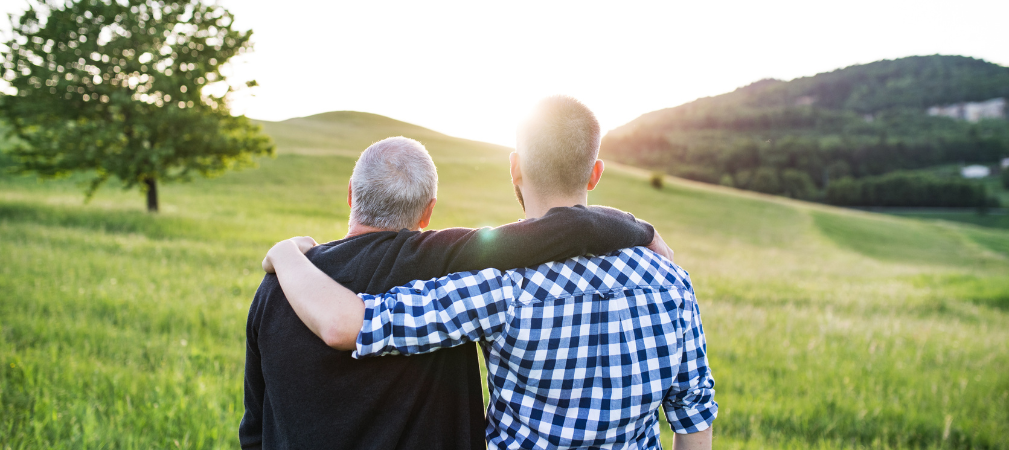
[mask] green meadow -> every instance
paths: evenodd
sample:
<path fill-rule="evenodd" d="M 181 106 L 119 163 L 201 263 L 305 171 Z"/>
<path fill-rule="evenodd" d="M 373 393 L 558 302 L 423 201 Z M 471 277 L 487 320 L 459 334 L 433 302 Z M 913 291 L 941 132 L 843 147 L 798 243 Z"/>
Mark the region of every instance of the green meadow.
<path fill-rule="evenodd" d="M 162 213 L 146 214 L 142 194 L 109 186 L 84 205 L 78 177 L 42 184 L 32 177 L 0 176 L 0 448 L 236 448 L 242 402 L 245 322 L 249 304 L 262 277 L 260 259 L 275 241 L 296 235 L 311 235 L 321 242 L 343 237 L 347 223 L 346 186 L 357 154 L 373 141 L 396 134 L 425 142 L 439 168 L 440 186 L 433 227 L 498 225 L 522 217 L 508 180 L 507 148 L 455 138 L 379 116 L 357 113 L 331 113 L 262 126 L 277 142 L 279 156 L 260 160 L 258 168 L 161 188 Z M 702 310 L 720 410 L 714 427 L 717 449 L 876 449 L 1009 449 L 1009 229 L 851 211 L 668 178 L 662 190 L 652 189 L 643 171 L 610 165 L 589 202 L 624 209 L 654 224 L 676 253 L 676 262 L 691 273 Z M 665 448 L 672 448 L 668 428 L 663 435 Z"/>

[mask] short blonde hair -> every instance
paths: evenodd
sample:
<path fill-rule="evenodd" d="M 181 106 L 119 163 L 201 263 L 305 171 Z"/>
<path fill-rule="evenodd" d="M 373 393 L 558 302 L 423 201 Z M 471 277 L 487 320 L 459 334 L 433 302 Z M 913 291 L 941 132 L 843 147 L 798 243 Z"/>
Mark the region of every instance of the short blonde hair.
<path fill-rule="evenodd" d="M 517 150 L 521 157 L 522 175 L 545 195 L 573 195 L 585 190 L 599 151 L 601 136 L 600 126 L 593 112 L 581 102 L 569 96 L 557 95 L 545 98 L 538 103 L 531 114 L 519 127 L 517 135 Z"/>

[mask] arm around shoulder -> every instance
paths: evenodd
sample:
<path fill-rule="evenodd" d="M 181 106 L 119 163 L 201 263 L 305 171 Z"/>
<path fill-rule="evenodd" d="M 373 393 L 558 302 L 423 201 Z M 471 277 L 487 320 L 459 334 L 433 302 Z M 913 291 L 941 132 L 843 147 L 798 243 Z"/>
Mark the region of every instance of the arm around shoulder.
<path fill-rule="evenodd" d="M 356 294 L 338 283 L 319 269 L 306 258 L 298 243 L 292 240 L 285 240 L 276 244 L 267 255 L 267 259 L 276 271 L 279 282 L 287 299 L 298 316 L 312 332 L 322 339 L 328 346 L 341 350 L 354 350 L 364 315 L 364 304 Z"/>
<path fill-rule="evenodd" d="M 457 272 L 493 268 L 504 270 L 531 266 L 588 254 L 603 254 L 629 247 L 649 245 L 654 239 L 654 228 L 646 222 L 635 219 L 633 215 L 612 208 L 596 206 L 553 207 L 545 216 L 496 227 L 474 230 L 445 245 L 451 249 L 452 257 L 447 267 L 449 272 Z"/>

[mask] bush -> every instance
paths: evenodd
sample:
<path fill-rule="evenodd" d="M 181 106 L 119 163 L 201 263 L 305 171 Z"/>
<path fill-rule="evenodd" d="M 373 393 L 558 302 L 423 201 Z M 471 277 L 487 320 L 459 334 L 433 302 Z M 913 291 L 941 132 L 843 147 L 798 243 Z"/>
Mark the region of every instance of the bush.
<path fill-rule="evenodd" d="M 737 172 L 736 172 L 733 178 L 735 183 L 735 187 L 742 189 L 749 189 L 750 184 L 753 178 L 753 170 L 742 170 Z"/>
<path fill-rule="evenodd" d="M 781 188 L 784 194 L 791 198 L 802 199 L 810 199 L 814 197 L 816 193 L 816 187 L 811 177 L 805 172 L 793 169 L 787 169 L 782 172 L 780 179 Z"/>
<path fill-rule="evenodd" d="M 760 167 L 755 172 L 750 183 L 749 189 L 760 192 L 771 194 L 777 194 L 781 193 L 781 184 L 776 171 L 770 167 Z"/>
<path fill-rule="evenodd" d="M 853 206 L 860 205 L 862 196 L 861 192 L 862 184 L 850 177 L 844 177 L 831 183 L 826 190 L 826 201 L 831 204 L 845 206 Z"/>
<path fill-rule="evenodd" d="M 719 184 L 724 186 L 731 187 L 735 187 L 734 180 L 733 182 L 733 177 L 729 174 L 723 174 L 719 182 Z"/>
<path fill-rule="evenodd" d="M 1003 186 L 1007 189 L 1009 189 L 1009 168 L 1003 168 L 1001 174 L 1001 179 Z"/>
<path fill-rule="evenodd" d="M 0 175 L 8 172 L 14 167 L 14 162 L 12 158 L 3 151 L 3 149 L 0 149 Z"/>
<path fill-rule="evenodd" d="M 845 206 L 924 207 L 976 207 L 997 204 L 997 200 L 988 197 L 982 184 L 962 179 L 948 179 L 917 173 L 895 172 L 885 175 L 858 179 L 844 178 L 833 183 L 827 188 L 826 199 L 828 203 Z"/>
<path fill-rule="evenodd" d="M 841 161 L 834 161 L 825 168 L 826 175 L 831 180 L 835 180 L 851 176 L 851 167 L 847 162 Z"/>
<path fill-rule="evenodd" d="M 665 174 L 663 172 L 653 171 L 650 176 L 650 184 L 653 188 L 658 189 L 662 189 L 663 185 L 663 182 Z"/>

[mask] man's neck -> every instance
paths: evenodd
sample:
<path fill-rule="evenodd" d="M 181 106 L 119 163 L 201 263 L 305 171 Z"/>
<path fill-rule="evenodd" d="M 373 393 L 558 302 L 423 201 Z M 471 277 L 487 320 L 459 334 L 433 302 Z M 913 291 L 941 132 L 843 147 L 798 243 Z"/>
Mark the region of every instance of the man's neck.
<path fill-rule="evenodd" d="M 378 228 L 362 224 L 352 219 L 349 223 L 347 234 L 344 239 L 360 235 L 374 232 L 387 231 L 398 231 L 400 230 L 395 230 Z M 415 231 L 416 229 L 412 229 Z"/>
<path fill-rule="evenodd" d="M 554 196 L 545 198 L 535 195 L 526 195 L 525 192 L 523 198 L 525 205 L 525 215 L 527 219 L 542 217 L 552 208 L 559 207 L 570 207 L 578 205 L 587 205 L 587 192 L 582 194 L 568 197 L 560 196 Z"/>

